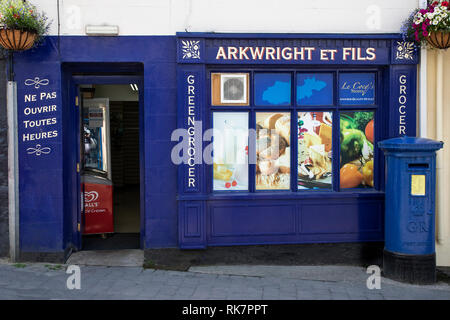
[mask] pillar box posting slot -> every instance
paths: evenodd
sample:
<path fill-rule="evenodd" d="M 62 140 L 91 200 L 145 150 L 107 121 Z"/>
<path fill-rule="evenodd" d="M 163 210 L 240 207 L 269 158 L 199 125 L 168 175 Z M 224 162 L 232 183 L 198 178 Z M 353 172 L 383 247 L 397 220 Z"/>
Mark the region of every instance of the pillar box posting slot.
<path fill-rule="evenodd" d="M 428 139 L 411 137 L 401 137 L 383 141 L 378 144 L 384 152 L 386 157 L 385 237 L 385 247 L 383 257 L 383 271 L 385 276 L 392 279 L 405 282 L 423 284 L 436 282 L 435 231 L 435 217 L 436 151 L 443 147 L 443 142 L 439 142 Z"/>

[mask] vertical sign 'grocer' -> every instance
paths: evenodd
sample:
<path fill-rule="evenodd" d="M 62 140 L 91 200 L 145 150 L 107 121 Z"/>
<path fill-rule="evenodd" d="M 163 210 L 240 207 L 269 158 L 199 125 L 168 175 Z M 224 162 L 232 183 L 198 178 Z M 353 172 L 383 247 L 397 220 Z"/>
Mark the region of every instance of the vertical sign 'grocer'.
<path fill-rule="evenodd" d="M 417 102 L 416 89 L 416 65 L 399 65 L 391 67 L 391 81 L 389 105 L 389 137 L 414 136 L 416 135 L 416 106 Z"/>
<path fill-rule="evenodd" d="M 401 135 L 406 135 L 406 120 L 407 98 L 407 77 L 404 73 L 399 76 L 399 84 L 400 82 L 399 91 L 399 100 L 398 98 L 399 107 L 398 112 L 399 110 L 399 130 L 398 134 Z"/>

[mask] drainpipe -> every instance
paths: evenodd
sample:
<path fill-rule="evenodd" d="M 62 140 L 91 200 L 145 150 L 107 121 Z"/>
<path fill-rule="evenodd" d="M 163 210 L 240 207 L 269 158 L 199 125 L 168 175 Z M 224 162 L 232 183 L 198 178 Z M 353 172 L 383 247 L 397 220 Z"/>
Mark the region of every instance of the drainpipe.
<path fill-rule="evenodd" d="M 420 120 L 419 125 L 419 133 L 420 137 L 425 138 L 427 137 L 427 79 L 427 51 L 426 47 L 421 49 L 420 68 L 420 97 L 419 116 Z"/>
<path fill-rule="evenodd" d="M 420 116 L 419 131 L 420 137 L 425 138 L 427 137 L 427 77 L 427 49 L 422 46 L 421 50 L 420 61 L 420 95 L 419 118 Z M 423 9 L 427 8 L 428 2 L 427 0 L 419 0 L 419 8 Z"/>
<path fill-rule="evenodd" d="M 7 86 L 7 113 L 8 135 L 8 199 L 9 221 L 9 232 L 10 254 L 10 259 L 14 262 L 18 260 L 19 256 L 19 198 L 18 161 L 18 143 L 17 120 L 17 85 L 14 81 L 13 62 L 13 53 L 9 52 L 8 74 L 9 74 Z"/>
<path fill-rule="evenodd" d="M 436 195 L 437 199 L 437 241 L 442 244 L 445 241 L 447 225 L 446 216 L 445 212 L 447 208 L 445 204 L 446 200 L 445 199 L 444 193 L 447 189 L 444 174 L 446 173 L 443 167 L 444 154 L 442 150 L 437 152 L 436 174 L 437 180 L 436 190 L 438 191 Z M 444 120 L 443 113 L 443 67 L 444 55 L 443 50 L 438 50 L 436 66 L 436 140 L 443 141 L 443 124 Z"/>

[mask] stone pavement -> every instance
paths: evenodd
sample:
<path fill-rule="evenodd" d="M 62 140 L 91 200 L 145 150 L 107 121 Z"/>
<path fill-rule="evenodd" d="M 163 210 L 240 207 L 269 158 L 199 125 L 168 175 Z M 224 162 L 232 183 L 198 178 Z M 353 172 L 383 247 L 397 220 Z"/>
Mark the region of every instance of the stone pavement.
<path fill-rule="evenodd" d="M 144 251 L 139 249 L 124 249 L 122 250 L 92 250 L 80 251 L 72 253 L 66 263 L 69 265 L 102 266 L 119 267 L 134 267 L 143 266 L 144 262 Z"/>
<path fill-rule="evenodd" d="M 138 267 L 81 266 L 81 290 L 69 290 L 66 286 L 68 275 L 65 271 L 68 265 L 59 265 L 38 263 L 12 264 L 0 259 L 0 299 L 149 299 L 168 300 L 172 299 L 205 300 L 209 299 L 228 300 L 259 300 L 263 299 L 274 300 L 281 299 L 285 300 L 302 299 L 314 300 L 333 299 L 381 300 L 388 299 L 441 299 L 450 300 L 450 284 L 444 283 L 428 286 L 408 285 L 382 278 L 380 290 L 369 290 L 366 285 L 367 276 L 365 268 L 338 266 L 316 266 L 312 267 L 290 266 L 227 266 L 193 267 L 187 272 L 146 269 Z"/>

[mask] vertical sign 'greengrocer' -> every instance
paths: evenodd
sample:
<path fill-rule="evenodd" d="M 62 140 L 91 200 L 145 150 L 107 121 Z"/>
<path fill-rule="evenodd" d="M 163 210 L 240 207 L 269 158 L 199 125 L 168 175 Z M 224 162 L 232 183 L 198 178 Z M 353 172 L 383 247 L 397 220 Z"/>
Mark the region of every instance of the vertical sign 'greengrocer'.
<path fill-rule="evenodd" d="M 196 90 L 195 85 L 196 79 L 194 74 L 189 74 L 186 79 L 187 81 L 187 127 L 189 138 L 189 146 L 187 150 L 188 159 L 187 164 L 188 164 L 187 179 L 187 185 L 188 189 L 192 188 L 196 188 L 196 179 L 195 156 L 195 110 Z"/>

